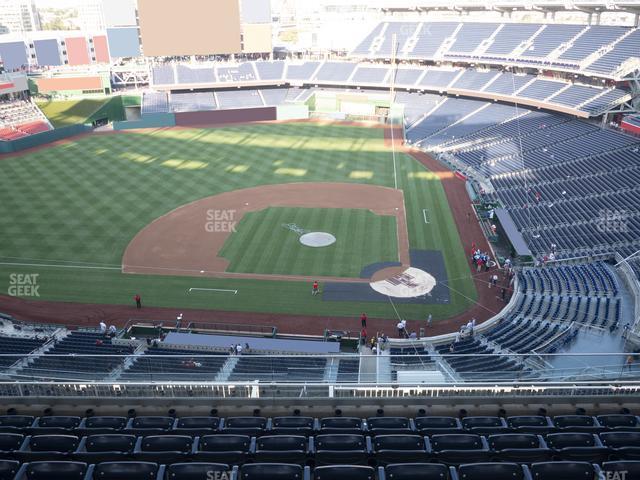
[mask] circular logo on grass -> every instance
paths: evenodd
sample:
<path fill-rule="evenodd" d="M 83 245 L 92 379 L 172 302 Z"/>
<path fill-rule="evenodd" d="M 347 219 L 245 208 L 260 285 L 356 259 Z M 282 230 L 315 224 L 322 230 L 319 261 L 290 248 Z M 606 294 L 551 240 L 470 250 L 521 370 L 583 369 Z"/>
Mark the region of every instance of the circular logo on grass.
<path fill-rule="evenodd" d="M 335 236 L 329 233 L 325 232 L 312 232 L 301 235 L 299 239 L 301 244 L 311 247 L 325 247 L 331 245 L 336 242 Z"/>

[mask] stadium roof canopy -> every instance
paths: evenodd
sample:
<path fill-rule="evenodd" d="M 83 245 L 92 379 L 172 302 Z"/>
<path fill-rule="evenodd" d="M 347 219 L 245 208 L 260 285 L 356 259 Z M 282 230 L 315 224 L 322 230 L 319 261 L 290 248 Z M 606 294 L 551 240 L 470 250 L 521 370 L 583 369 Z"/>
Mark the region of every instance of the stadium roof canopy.
<path fill-rule="evenodd" d="M 640 14 L 640 0 L 580 0 L 576 1 L 554 0 L 529 1 L 525 0 L 488 0 L 481 2 L 474 0 L 394 0 L 393 4 L 382 8 L 385 12 L 446 10 L 461 11 L 512 11 L 516 10 L 557 11 L 582 11 L 590 13 L 618 11 L 623 11 Z"/>

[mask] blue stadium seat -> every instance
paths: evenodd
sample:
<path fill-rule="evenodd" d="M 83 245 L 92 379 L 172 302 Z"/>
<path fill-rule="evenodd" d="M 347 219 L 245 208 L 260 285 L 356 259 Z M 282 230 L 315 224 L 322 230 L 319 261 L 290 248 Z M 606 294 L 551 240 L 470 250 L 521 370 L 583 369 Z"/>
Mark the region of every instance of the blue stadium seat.
<path fill-rule="evenodd" d="M 609 430 L 623 430 L 627 431 L 632 430 L 640 430 L 640 423 L 637 417 L 633 415 L 616 414 L 612 415 L 601 415 L 596 417 L 599 424 Z"/>
<path fill-rule="evenodd" d="M 0 432 L 15 433 L 28 433 L 28 428 L 34 425 L 35 417 L 31 416 L 13 415 L 7 415 L 3 416 L 0 416 Z"/>
<path fill-rule="evenodd" d="M 16 433 L 0 433 L 0 454 L 4 459 L 13 458 L 13 452 L 18 451 L 21 447 L 25 439 L 24 435 Z"/>
<path fill-rule="evenodd" d="M 375 480 L 375 472 L 374 468 L 367 466 L 345 465 L 340 465 L 338 466 L 328 466 L 318 467 L 314 470 L 313 475 L 314 480 Z"/>
<path fill-rule="evenodd" d="M 512 429 L 522 433 L 544 434 L 548 433 L 552 433 L 556 430 L 549 418 L 544 416 L 512 416 L 506 418 L 507 425 Z"/>
<path fill-rule="evenodd" d="M 14 480 L 17 473 L 20 468 L 20 462 L 14 460 L 10 460 L 2 459 L 0 462 L 0 480 Z"/>
<path fill-rule="evenodd" d="M 448 465 L 458 465 L 464 463 L 487 461 L 490 457 L 488 447 L 485 438 L 474 434 L 445 434 L 441 435 L 433 435 L 430 439 L 432 448 L 435 455 L 438 460 Z"/>
<path fill-rule="evenodd" d="M 416 463 L 414 464 L 391 464 L 379 469 L 379 476 L 380 480 L 452 480 L 451 470 L 446 466 L 442 464 L 424 463 Z"/>
<path fill-rule="evenodd" d="M 371 441 L 375 459 L 378 465 L 384 465 L 398 463 L 417 463 L 429 461 L 431 448 L 427 438 L 416 435 L 404 435 L 395 434 L 391 435 L 378 435 Z"/>
<path fill-rule="evenodd" d="M 254 464 L 247 464 L 240 467 L 238 479 L 245 480 L 302 480 L 305 476 L 305 470 L 302 466 L 294 464 L 266 463 L 256 463 Z"/>
<path fill-rule="evenodd" d="M 79 435 L 106 434 L 113 433 L 117 433 L 121 431 L 126 427 L 128 420 L 126 417 L 112 416 L 96 416 L 94 417 L 84 418 L 76 430 Z"/>
<path fill-rule="evenodd" d="M 604 432 L 599 435 L 599 437 L 603 445 L 609 449 L 616 458 L 630 460 L 640 460 L 640 432 L 634 431 L 629 432 L 621 431 L 614 431 L 612 432 Z"/>
<path fill-rule="evenodd" d="M 320 466 L 324 465 L 341 464 L 351 464 L 355 465 L 366 464 L 371 450 L 370 438 L 361 435 L 347 434 L 328 434 L 324 435 L 317 435 L 312 444 L 312 448 L 315 452 L 316 464 Z"/>
<path fill-rule="evenodd" d="M 554 457 L 560 460 L 573 461 L 586 461 L 594 463 L 600 463 L 608 459 L 610 453 L 608 448 L 602 446 L 599 438 L 592 434 L 586 433 L 554 433 L 546 436 L 545 440 L 547 444 L 554 452 Z"/>
<path fill-rule="evenodd" d="M 65 460 L 77 449 L 79 442 L 79 437 L 68 435 L 39 435 L 27 437 L 20 451 L 15 453 L 17 458 L 22 461 L 27 462 L 58 460 Z"/>
<path fill-rule="evenodd" d="M 33 426 L 29 429 L 32 435 L 60 434 L 63 435 L 74 434 L 76 428 L 81 424 L 81 418 L 74 416 L 48 416 L 46 417 L 41 417 L 37 418 Z"/>
<path fill-rule="evenodd" d="M 271 434 L 278 434 L 308 435 L 312 434 L 315 429 L 315 419 L 311 417 L 293 416 L 287 416 L 285 417 L 275 417 L 272 419 Z"/>
<path fill-rule="evenodd" d="M 132 462 L 105 462 L 96 465 L 92 473 L 92 480 L 161 480 L 162 471 L 156 463 L 130 461 Z"/>
<path fill-rule="evenodd" d="M 550 461 L 553 453 L 551 449 L 547 448 L 542 437 L 532 434 L 521 434 L 502 434 L 489 436 L 487 440 L 492 453 L 492 457 L 498 461 L 525 463 Z"/>
<path fill-rule="evenodd" d="M 562 461 L 560 462 L 552 462 L 534 463 L 529 467 L 533 480 L 597 480 L 598 469 L 591 464 L 586 462 L 576 462 Z"/>
<path fill-rule="evenodd" d="M 195 450 L 194 457 L 195 461 L 235 464 L 241 464 L 245 462 L 251 450 L 251 437 L 244 435 L 217 434 L 200 437 L 197 441 Z"/>
<path fill-rule="evenodd" d="M 600 426 L 595 418 L 587 415 L 566 415 L 564 416 L 557 416 L 553 418 L 553 423 L 560 431 L 567 432 L 574 432 L 597 433 L 604 429 Z"/>
<path fill-rule="evenodd" d="M 361 434 L 363 431 L 363 423 L 362 419 L 355 417 L 328 417 L 320 419 L 320 425 L 321 433 L 326 434 L 334 433 L 357 434 Z"/>
<path fill-rule="evenodd" d="M 136 442 L 136 438 L 134 435 L 116 434 L 98 434 L 88 436 L 81 439 L 77 449 L 73 454 L 74 459 L 91 464 L 103 462 L 128 460 L 132 456 Z"/>
<path fill-rule="evenodd" d="M 178 419 L 172 432 L 172 433 L 196 436 L 206 435 L 215 433 L 218 429 L 220 424 L 220 417 L 198 416 L 193 416 L 191 417 L 182 417 Z"/>
<path fill-rule="evenodd" d="M 172 428 L 175 422 L 175 419 L 171 417 L 159 416 L 139 416 L 141 417 L 131 418 L 126 428 L 126 432 L 137 435 L 158 435 L 166 433 Z"/>
<path fill-rule="evenodd" d="M 28 463 L 23 465 L 16 476 L 16 480 L 82 480 L 86 478 L 88 467 L 86 463 L 65 461 L 38 461 Z"/>
<path fill-rule="evenodd" d="M 230 472 L 231 470 L 230 466 L 226 464 L 216 463 L 175 463 L 166 466 L 165 477 L 166 480 L 209 480 L 215 478 L 215 472 Z"/>
<path fill-rule="evenodd" d="M 193 437 L 185 435 L 156 435 L 154 436 L 146 436 L 138 439 L 137 443 L 134 449 L 134 456 L 137 460 L 161 463 L 171 463 L 184 461 L 188 460 L 192 453 L 193 445 Z"/>
<path fill-rule="evenodd" d="M 223 433 L 242 435 L 258 436 L 264 433 L 267 427 L 267 419 L 263 417 L 255 417 L 246 416 L 242 417 L 230 417 L 225 419 L 223 429 Z"/>
<path fill-rule="evenodd" d="M 309 452 L 309 445 L 307 437 L 303 436 L 298 436 L 274 435 L 272 436 L 263 436 L 256 439 L 256 443 L 254 457 L 257 462 L 268 463 L 287 463 L 304 464 L 308 458 Z"/>
<path fill-rule="evenodd" d="M 500 417 L 484 416 L 475 416 L 473 417 L 466 417 L 461 420 L 462 425 L 464 429 L 476 434 L 483 435 L 505 433 L 509 431 L 509 429 L 504 419 Z"/>
<path fill-rule="evenodd" d="M 415 429 L 420 433 L 424 435 L 444 434 L 453 433 L 462 433 L 462 426 L 459 419 L 453 417 L 427 416 L 417 417 L 414 420 Z"/>
<path fill-rule="evenodd" d="M 528 480 L 528 472 L 520 465 L 516 463 L 477 463 L 473 464 L 463 464 L 458 467 L 458 475 L 460 479 L 469 480 Z"/>
<path fill-rule="evenodd" d="M 368 431 L 374 435 L 383 434 L 404 434 L 409 433 L 413 430 L 412 425 L 408 418 L 404 417 L 372 417 L 367 419 Z"/>

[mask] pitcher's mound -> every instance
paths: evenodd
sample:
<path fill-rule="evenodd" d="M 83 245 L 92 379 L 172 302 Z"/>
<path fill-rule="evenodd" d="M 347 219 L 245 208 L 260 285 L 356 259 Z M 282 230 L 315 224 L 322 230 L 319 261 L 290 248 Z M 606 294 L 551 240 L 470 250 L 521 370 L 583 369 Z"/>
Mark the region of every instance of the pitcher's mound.
<path fill-rule="evenodd" d="M 371 288 L 377 292 L 390 297 L 407 298 L 413 298 L 428 295 L 436 284 L 436 279 L 430 274 L 418 268 L 410 267 L 400 272 L 381 280 L 371 279 L 373 280 L 370 284 Z"/>
<path fill-rule="evenodd" d="M 303 245 L 311 247 L 325 247 L 330 245 L 336 242 L 335 236 L 329 233 L 325 232 L 311 232 L 300 236 L 299 240 Z"/>

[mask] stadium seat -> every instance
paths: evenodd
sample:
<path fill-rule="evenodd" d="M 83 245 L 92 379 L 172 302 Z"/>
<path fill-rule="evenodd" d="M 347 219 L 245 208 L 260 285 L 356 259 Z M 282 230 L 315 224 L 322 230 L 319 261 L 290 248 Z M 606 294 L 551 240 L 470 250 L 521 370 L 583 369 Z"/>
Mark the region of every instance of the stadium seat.
<path fill-rule="evenodd" d="M 135 435 L 115 434 L 98 434 L 88 436 L 81 439 L 77 449 L 73 454 L 73 458 L 77 460 L 92 464 L 103 462 L 128 460 L 132 455 L 137 441 Z"/>
<path fill-rule="evenodd" d="M 412 432 L 412 425 L 408 418 L 404 417 L 372 417 L 367 419 L 368 430 L 372 435 L 385 434 L 404 434 Z"/>
<path fill-rule="evenodd" d="M 37 418 L 33 426 L 29 429 L 32 435 L 41 435 L 56 434 L 65 435 L 74 434 L 76 428 L 81 424 L 81 418 L 74 416 L 50 416 L 46 417 L 41 417 Z"/>
<path fill-rule="evenodd" d="M 161 480 L 162 476 L 162 471 L 156 463 L 130 461 L 132 462 L 106 462 L 95 465 L 92 474 L 92 480 Z"/>
<path fill-rule="evenodd" d="M 391 464 L 379 469 L 379 476 L 380 480 L 448 480 L 452 479 L 451 471 L 448 467 L 442 464 L 422 463 L 416 463 L 414 464 Z"/>
<path fill-rule="evenodd" d="M 20 468 L 20 462 L 14 460 L 10 460 L 2 459 L 0 462 L 0 480 L 14 480 L 17 473 Z"/>
<path fill-rule="evenodd" d="M 225 420 L 223 430 L 224 433 L 231 434 L 255 436 L 259 436 L 263 434 L 267 427 L 267 419 L 263 417 L 254 417 L 246 416 L 244 417 L 230 417 Z"/>
<path fill-rule="evenodd" d="M 313 475 L 314 480 L 375 480 L 375 472 L 374 468 L 366 466 L 346 465 L 341 465 L 339 466 L 328 466 L 318 467 L 314 470 Z"/>
<path fill-rule="evenodd" d="M 12 415 L 6 415 L 4 416 L 0 416 L 0 432 L 15 433 L 28 433 L 28 428 L 32 426 L 36 418 L 32 416 Z"/>
<path fill-rule="evenodd" d="M 566 415 L 564 416 L 557 416 L 552 419 L 554 424 L 561 432 L 574 432 L 597 433 L 604 429 L 600 426 L 595 418 L 587 415 Z"/>
<path fill-rule="evenodd" d="M 464 429 L 476 434 L 483 435 L 505 433 L 509 431 L 509 429 L 504 419 L 500 417 L 484 416 L 476 416 L 474 417 L 467 417 L 462 419 L 461 422 Z"/>
<path fill-rule="evenodd" d="M 453 417 L 427 416 L 417 417 L 414 420 L 415 429 L 422 435 L 429 435 L 453 433 L 462 433 L 462 426 L 459 419 Z"/>
<path fill-rule="evenodd" d="M 458 465 L 462 463 L 479 462 L 487 461 L 490 457 L 488 447 L 484 438 L 478 435 L 472 434 L 445 434 L 441 435 L 433 435 L 430 439 L 432 448 L 435 455 L 438 460 L 448 465 Z"/>
<path fill-rule="evenodd" d="M 598 423 L 608 430 L 623 430 L 627 431 L 632 430 L 640 430 L 640 423 L 637 416 L 631 415 L 616 414 L 614 415 L 601 415 L 596 417 Z"/>
<path fill-rule="evenodd" d="M 312 448 L 315 452 L 316 465 L 348 464 L 359 465 L 367 463 L 368 457 L 371 450 L 370 442 L 370 438 L 361 435 L 347 434 L 328 434 L 316 436 L 312 444 Z"/>
<path fill-rule="evenodd" d="M 634 431 L 629 432 L 621 431 L 615 431 L 613 432 L 604 432 L 599 435 L 599 437 L 603 445 L 608 448 L 616 458 L 630 460 L 640 460 L 640 432 Z"/>
<path fill-rule="evenodd" d="M 85 479 L 87 473 L 88 467 L 87 463 L 64 461 L 39 461 L 27 463 L 23 465 L 16 476 L 16 480 L 81 480 Z"/>
<path fill-rule="evenodd" d="M 228 472 L 231 470 L 230 465 L 218 463 L 175 463 L 166 466 L 165 477 L 166 480 L 208 480 L 216 477 L 210 473 L 219 472 Z"/>
<path fill-rule="evenodd" d="M 459 466 L 457 471 L 460 479 L 469 480 L 523 480 L 528 479 L 528 472 L 524 470 L 523 466 L 516 463 L 477 463 L 473 464 L 464 464 Z"/>
<path fill-rule="evenodd" d="M 598 476 L 598 469 L 591 464 L 586 462 L 576 462 L 563 461 L 559 462 L 552 462 L 534 463 L 529 467 L 533 480 L 596 480 Z"/>
<path fill-rule="evenodd" d="M 296 436 L 274 435 L 272 436 L 265 436 L 257 438 L 254 456 L 257 462 L 268 463 L 288 463 L 303 464 L 306 462 L 309 452 L 308 438 L 304 436 Z"/>
<path fill-rule="evenodd" d="M 117 433 L 123 430 L 126 426 L 128 421 L 126 417 L 110 416 L 96 416 L 94 417 L 84 418 L 76 430 L 79 435 L 106 434 L 113 433 Z"/>
<path fill-rule="evenodd" d="M 595 435 L 587 433 L 554 433 L 546 436 L 545 440 L 547 444 L 554 452 L 554 458 L 561 460 L 572 461 L 588 461 L 594 463 L 600 463 L 608 459 L 609 451 L 606 447 L 603 447 L 599 439 Z"/>
<path fill-rule="evenodd" d="M 553 451 L 547 448 L 542 437 L 532 434 L 500 434 L 489 436 L 487 440 L 489 447 L 492 452 L 491 456 L 497 461 L 525 463 L 540 462 L 551 460 Z"/>
<path fill-rule="evenodd" d="M 24 435 L 16 433 L 0 433 L 0 455 L 4 458 L 12 458 L 13 452 L 14 452 L 20 449 L 25 439 Z"/>
<path fill-rule="evenodd" d="M 177 420 L 175 427 L 172 433 L 186 435 L 199 436 L 211 434 L 215 433 L 218 429 L 220 422 L 219 417 L 197 416 L 193 416 L 191 417 L 182 417 Z"/>
<path fill-rule="evenodd" d="M 16 457 L 20 460 L 26 462 L 57 460 L 65 460 L 77 449 L 79 442 L 78 437 L 69 435 L 37 435 L 28 437 L 19 451 L 15 453 Z"/>
<path fill-rule="evenodd" d="M 200 437 L 197 442 L 194 455 L 195 461 L 235 464 L 241 464 L 245 462 L 251 450 L 251 437 L 244 435 L 214 434 Z"/>
<path fill-rule="evenodd" d="M 391 435 L 378 435 L 372 441 L 372 445 L 375 459 L 378 465 L 384 465 L 398 463 L 414 463 L 427 462 L 430 457 L 430 445 L 428 439 L 417 435 L 405 435 L 393 434 Z"/>
<path fill-rule="evenodd" d="M 172 428 L 175 422 L 175 419 L 171 417 L 157 416 L 143 416 L 130 419 L 125 432 L 137 435 L 158 435 L 166 433 Z"/>
<path fill-rule="evenodd" d="M 184 435 L 158 435 L 154 436 L 146 436 L 138 439 L 137 443 L 134 449 L 134 456 L 137 460 L 161 463 L 171 463 L 185 461 L 191 456 L 193 447 L 193 437 Z"/>
<path fill-rule="evenodd" d="M 628 479 L 633 479 L 640 478 L 640 461 L 613 461 L 609 462 L 604 462 L 601 468 L 604 473 L 605 471 L 605 478 L 607 478 L 607 472 L 627 472 L 623 475 Z M 609 473 L 608 477 L 613 479 L 613 475 Z M 617 476 L 622 478 L 622 475 Z"/>
<path fill-rule="evenodd" d="M 522 433 L 544 434 L 548 433 L 552 433 L 556 430 L 550 419 L 544 416 L 511 416 L 506 419 L 507 425 L 512 429 Z"/>
<path fill-rule="evenodd" d="M 274 417 L 272 420 L 271 434 L 278 434 L 308 435 L 312 434 L 315 429 L 315 421 L 313 417 L 290 416 L 284 417 Z"/>
<path fill-rule="evenodd" d="M 305 471 L 302 466 L 294 464 L 272 463 L 256 463 L 252 464 L 247 464 L 240 467 L 238 478 L 242 480 L 303 480 Z"/>
<path fill-rule="evenodd" d="M 363 423 L 362 419 L 355 417 L 329 417 L 320 419 L 320 425 L 321 433 L 326 434 L 336 433 L 353 434 L 361 434 L 363 430 Z"/>

